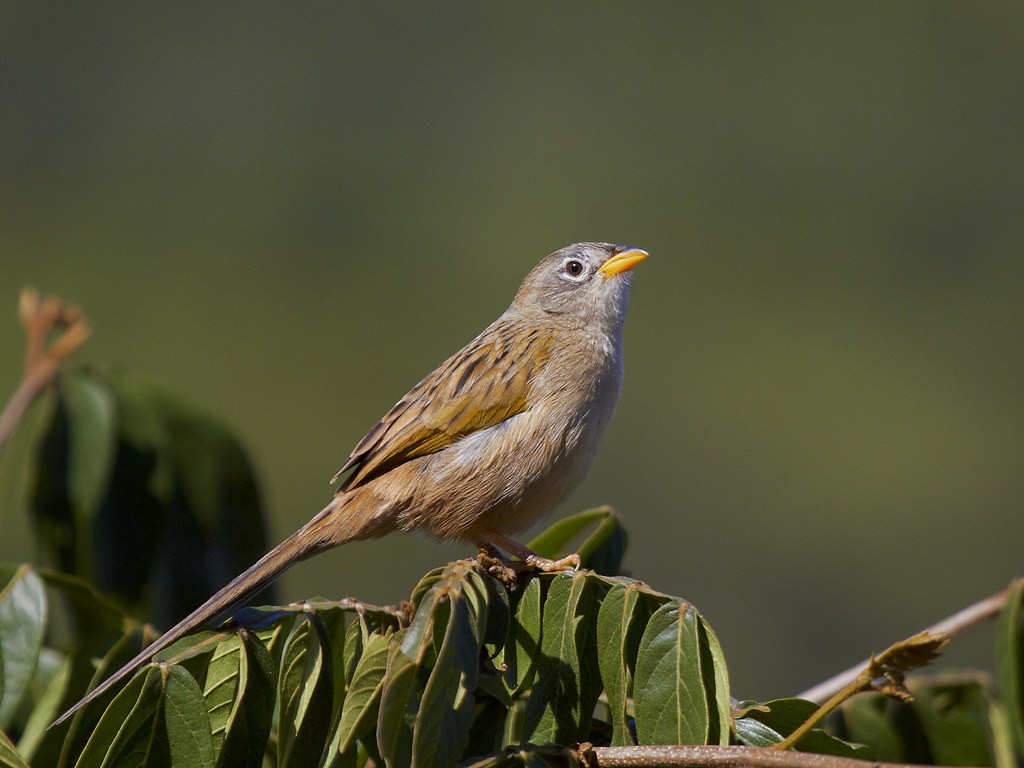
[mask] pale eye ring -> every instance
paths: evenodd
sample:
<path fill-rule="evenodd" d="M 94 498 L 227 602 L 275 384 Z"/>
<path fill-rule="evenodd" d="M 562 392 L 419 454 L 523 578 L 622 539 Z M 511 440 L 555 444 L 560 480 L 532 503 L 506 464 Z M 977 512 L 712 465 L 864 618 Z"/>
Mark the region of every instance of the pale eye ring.
<path fill-rule="evenodd" d="M 563 270 L 566 275 L 571 278 L 580 278 L 585 273 L 585 266 L 581 260 L 577 259 L 568 259 L 563 266 Z"/>

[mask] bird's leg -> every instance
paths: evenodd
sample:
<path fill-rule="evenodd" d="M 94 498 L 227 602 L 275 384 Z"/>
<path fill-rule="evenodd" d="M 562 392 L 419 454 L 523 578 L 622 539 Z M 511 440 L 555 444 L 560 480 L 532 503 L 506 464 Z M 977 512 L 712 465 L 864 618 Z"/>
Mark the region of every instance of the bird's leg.
<path fill-rule="evenodd" d="M 477 530 L 477 544 L 482 547 L 490 546 L 499 547 L 517 558 L 527 565 L 543 572 L 556 572 L 580 569 L 580 560 L 578 554 L 572 554 L 557 560 L 552 560 L 541 556 L 515 541 L 499 533 L 488 529 Z"/>

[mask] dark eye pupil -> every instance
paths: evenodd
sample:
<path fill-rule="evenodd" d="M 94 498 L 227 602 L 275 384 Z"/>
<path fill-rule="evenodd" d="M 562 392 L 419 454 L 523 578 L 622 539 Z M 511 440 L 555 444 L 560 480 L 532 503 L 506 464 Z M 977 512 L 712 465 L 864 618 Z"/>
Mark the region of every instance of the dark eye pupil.
<path fill-rule="evenodd" d="M 572 260 L 567 263 L 566 268 L 568 273 L 572 276 L 579 276 L 583 271 L 583 266 L 580 261 Z"/>

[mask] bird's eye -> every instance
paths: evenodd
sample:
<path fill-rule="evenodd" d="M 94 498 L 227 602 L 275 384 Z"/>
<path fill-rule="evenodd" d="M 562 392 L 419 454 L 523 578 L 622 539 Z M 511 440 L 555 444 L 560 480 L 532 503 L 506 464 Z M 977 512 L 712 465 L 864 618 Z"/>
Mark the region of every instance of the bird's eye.
<path fill-rule="evenodd" d="M 567 275 L 571 277 L 579 277 L 583 274 L 585 269 L 584 265 L 580 260 L 572 259 L 565 262 L 564 270 Z"/>

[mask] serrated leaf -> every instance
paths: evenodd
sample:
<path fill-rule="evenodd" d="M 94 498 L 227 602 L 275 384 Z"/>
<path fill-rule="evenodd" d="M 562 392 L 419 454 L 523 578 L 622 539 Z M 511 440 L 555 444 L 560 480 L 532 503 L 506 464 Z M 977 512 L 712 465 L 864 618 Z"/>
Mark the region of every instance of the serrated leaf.
<path fill-rule="evenodd" d="M 371 634 L 358 661 L 344 704 L 340 722 L 332 740 L 332 753 L 347 753 L 353 750 L 357 741 L 372 732 L 379 708 L 384 676 L 386 671 L 390 643 L 388 638 L 379 634 Z"/>
<path fill-rule="evenodd" d="M 43 582 L 29 565 L 18 566 L 4 565 L 0 570 L 0 628 L 0 731 L 7 728 L 27 692 L 36 667 L 46 626 L 48 608 Z"/>
<path fill-rule="evenodd" d="M 332 673 L 321 634 L 313 616 L 307 616 L 296 625 L 284 648 L 278 690 L 279 702 L 278 767 L 317 765 L 325 747 L 332 707 Z"/>
<path fill-rule="evenodd" d="M 595 657 L 597 612 L 594 608 L 594 595 L 602 587 L 589 579 L 585 572 L 558 574 L 552 577 L 543 606 L 540 659 L 537 663 L 537 677 L 527 702 L 524 720 L 524 742 L 568 744 L 584 739 L 588 732 L 600 687 L 600 676 Z"/>
<path fill-rule="evenodd" d="M 1020 580 L 1008 594 L 997 624 L 995 638 L 995 670 L 996 680 L 1009 723 L 1010 728 L 1014 735 L 1018 755 L 1024 757 L 1024 580 Z"/>
<path fill-rule="evenodd" d="M 635 672 L 634 695 L 637 739 L 641 745 L 668 744 L 705 744 L 708 739 L 710 724 L 707 690 L 701 673 L 700 656 L 699 622 L 695 609 L 687 603 L 666 603 L 651 616 L 640 642 Z"/>
<path fill-rule="evenodd" d="M 162 710 L 162 714 L 166 731 L 172 766 L 204 768 L 214 768 L 215 754 L 211 731 L 211 725 L 202 690 L 193 678 L 182 666 L 170 666 L 167 671 Z"/>
<path fill-rule="evenodd" d="M 635 648 L 631 653 L 628 646 L 633 620 L 639 597 L 637 585 L 632 582 L 613 586 L 605 596 L 598 611 L 597 630 L 597 644 L 598 660 L 601 677 L 608 700 L 608 707 L 613 733 L 611 746 L 627 746 L 633 743 L 628 721 L 627 704 L 632 665 L 635 661 Z"/>
<path fill-rule="evenodd" d="M 480 632 L 482 628 L 477 622 L 472 602 L 466 594 L 450 594 L 450 609 L 443 641 L 423 692 L 414 726 L 412 749 L 413 764 L 421 768 L 442 768 L 455 765 L 461 758 L 468 739 L 473 716 L 474 697 L 480 660 Z"/>

